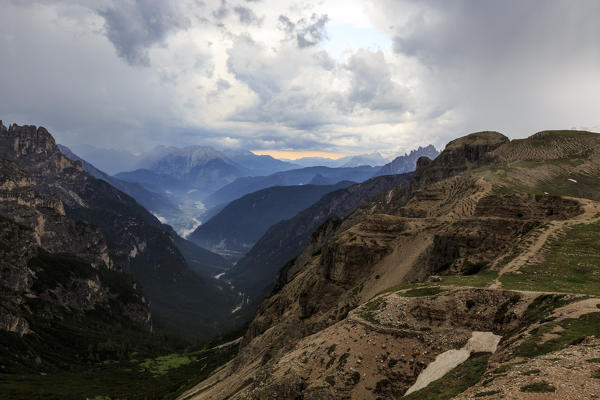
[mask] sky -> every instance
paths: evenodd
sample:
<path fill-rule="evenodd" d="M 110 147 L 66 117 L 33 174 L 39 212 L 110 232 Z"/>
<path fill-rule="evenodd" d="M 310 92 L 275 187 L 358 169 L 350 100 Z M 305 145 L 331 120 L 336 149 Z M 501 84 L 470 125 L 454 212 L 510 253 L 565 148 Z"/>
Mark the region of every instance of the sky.
<path fill-rule="evenodd" d="M 6 123 L 43 125 L 62 143 L 70 146 L 82 144 L 140 152 L 158 145 L 211 145 L 217 148 L 242 148 L 260 152 L 285 151 L 310 153 L 355 154 L 379 151 L 387 158 L 430 143 L 441 149 L 448 141 L 474 131 L 497 130 L 512 138 L 522 138 L 544 129 L 584 129 L 600 131 L 598 99 L 600 92 L 600 2 L 583 0 L 300 0 L 0 0 L 0 118 Z"/>

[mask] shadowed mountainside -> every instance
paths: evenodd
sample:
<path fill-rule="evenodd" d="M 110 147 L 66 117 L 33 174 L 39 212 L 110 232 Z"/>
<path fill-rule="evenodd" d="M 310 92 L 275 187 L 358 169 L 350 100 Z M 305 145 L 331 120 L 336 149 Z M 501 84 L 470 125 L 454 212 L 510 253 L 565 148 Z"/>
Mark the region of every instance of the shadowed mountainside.
<path fill-rule="evenodd" d="M 293 217 L 300 211 L 316 202 L 325 194 L 352 185 L 352 182 L 341 182 L 334 185 L 313 185 L 277 186 L 261 190 L 244 196 L 228 204 L 221 212 L 199 227 L 188 238 L 199 245 L 219 252 L 241 254 L 246 253 L 266 231 L 271 226 L 276 223 Z"/>
<path fill-rule="evenodd" d="M 321 184 L 334 184 L 343 181 L 361 182 L 370 178 L 375 174 L 377 168 L 369 166 L 359 166 L 361 167 L 345 168 L 311 167 L 280 172 L 267 176 L 246 177 L 240 178 L 218 190 L 212 194 L 206 199 L 206 203 L 210 205 L 216 205 L 228 203 L 247 194 L 252 193 L 265 188 L 276 186 L 286 186 L 310 184 L 317 176 Z"/>
<path fill-rule="evenodd" d="M 305 246 L 311 234 L 328 219 L 335 216 L 346 216 L 352 212 L 365 200 L 370 199 L 398 185 L 406 184 L 410 179 L 410 174 L 379 177 L 327 194 L 317 202 L 288 220 L 279 222 L 270 228 L 266 232 L 245 257 L 241 259 L 231 271 L 226 274 L 225 278 L 230 280 L 248 296 L 254 301 L 258 301 L 270 291 L 274 284 L 278 273 L 285 265 L 299 254 Z"/>

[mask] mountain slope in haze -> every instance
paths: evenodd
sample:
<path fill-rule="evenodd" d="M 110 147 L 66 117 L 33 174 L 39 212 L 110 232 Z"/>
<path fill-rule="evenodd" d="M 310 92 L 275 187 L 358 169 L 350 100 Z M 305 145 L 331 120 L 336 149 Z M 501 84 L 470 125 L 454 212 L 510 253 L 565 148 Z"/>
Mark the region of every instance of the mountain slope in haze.
<path fill-rule="evenodd" d="M 228 204 L 221 212 L 199 227 L 188 238 L 201 246 L 218 252 L 235 253 L 245 254 L 265 232 L 271 225 L 294 216 L 300 211 L 314 203 L 327 193 L 350 186 L 353 182 L 341 182 L 334 185 L 316 185 L 278 186 L 265 189 L 247 195 Z"/>
<path fill-rule="evenodd" d="M 392 189 L 365 203 L 346 218 L 329 220 L 316 231 L 301 254 L 282 271 L 277 290 L 263 302 L 243 340 L 239 356 L 225 368 L 184 395 L 191 399 L 226 398 L 297 397 L 320 399 L 369 398 L 422 400 L 434 398 L 591 398 L 597 391 L 597 383 L 589 378 L 598 366 L 587 367 L 597 356 L 600 315 L 600 256 L 596 249 L 600 239 L 600 134 L 574 131 L 551 131 L 512 141 L 498 132 L 479 132 L 451 141 L 435 160 L 420 158 L 410 184 Z M 458 354 L 465 356 L 455 364 L 439 362 Z M 412 394 L 406 395 L 415 382 L 423 383 Z M 427 380 L 433 370 L 440 375 Z"/>
<path fill-rule="evenodd" d="M 374 153 L 351 156 L 341 158 L 336 160 L 340 167 L 355 167 L 363 165 L 377 166 L 381 166 L 387 164 L 387 160 L 378 152 L 374 152 Z"/>
<path fill-rule="evenodd" d="M 183 148 L 166 148 L 158 159 L 147 162 L 147 167 L 131 171 L 121 172 L 115 175 L 119 179 L 139 183 L 154 191 L 162 193 L 168 190 L 179 190 L 184 192 L 195 189 L 205 194 L 210 193 L 239 177 L 248 175 L 249 171 L 232 161 L 222 153 L 210 147 L 204 146 L 192 146 Z"/>
<path fill-rule="evenodd" d="M 138 183 L 148 190 L 165 197 L 176 206 L 176 213 L 164 208 L 152 211 L 165 222 L 173 226 L 180 235 L 187 236 L 212 215 L 216 214 L 214 207 L 207 208 L 204 203 L 204 198 L 239 177 L 263 175 L 294 168 L 294 165 L 277 160 L 269 156 L 260 156 L 244 150 L 228 150 L 221 152 L 207 146 L 193 146 L 181 148 L 159 146 L 141 158 L 138 169 L 120 172 L 114 176 L 122 181 Z"/>
<path fill-rule="evenodd" d="M 258 155 L 246 150 L 223 150 L 223 153 L 232 160 L 232 161 L 248 170 L 250 176 L 265 176 L 275 173 L 299 168 L 300 166 L 291 162 L 287 162 L 276 159 L 268 155 Z"/>
<path fill-rule="evenodd" d="M 388 161 L 382 157 L 380 153 L 376 152 L 368 154 L 362 154 L 342 157 L 337 159 L 333 159 L 321 157 L 305 157 L 295 160 L 291 160 L 293 163 L 302 167 L 312 167 L 323 166 L 332 168 L 351 167 L 355 167 L 367 165 L 370 166 L 381 166 L 387 164 Z"/>
<path fill-rule="evenodd" d="M 72 150 L 90 163 L 96 166 L 101 170 L 111 175 L 113 175 L 121 171 L 129 171 L 139 168 L 142 161 L 142 156 L 137 156 L 127 150 L 119 149 L 112 149 L 100 148 L 83 144 L 81 145 L 75 145 L 71 146 Z"/>
<path fill-rule="evenodd" d="M 279 222 L 268 229 L 247 255 L 242 258 L 231 271 L 226 274 L 226 278 L 232 281 L 236 287 L 240 288 L 252 301 L 259 301 L 275 284 L 276 277 L 285 265 L 299 254 L 306 245 L 311 234 L 323 223 L 334 216 L 346 216 L 352 212 L 365 200 L 370 199 L 398 185 L 406 184 L 410 179 L 410 174 L 379 177 L 327 194 L 317 202 L 299 213 L 291 219 Z"/>
<path fill-rule="evenodd" d="M 319 181 L 329 184 L 334 184 L 341 181 L 346 181 L 361 182 L 373 176 L 377 169 L 369 166 L 360 166 L 362 167 L 346 168 L 312 167 L 298 169 L 276 173 L 268 176 L 256 177 L 248 177 L 240 178 L 215 192 L 206 199 L 207 204 L 212 205 L 226 204 L 247 194 L 255 192 L 259 190 L 274 186 L 287 186 L 309 184 L 315 177 L 319 177 Z"/>
<path fill-rule="evenodd" d="M 190 146 L 182 148 L 162 146 L 155 149 L 138 163 L 141 168 L 129 171 L 120 171 L 116 176 L 122 179 L 140 183 L 161 191 L 165 189 L 198 190 L 206 196 L 215 190 L 231 182 L 237 177 L 267 175 L 297 168 L 294 164 L 281 161 L 266 155 L 257 155 L 251 152 L 243 150 L 231 150 L 219 151 L 209 146 Z"/>
<path fill-rule="evenodd" d="M 431 145 L 413 150 L 408 154 L 398 157 L 389 163 L 385 164 L 377 174 L 378 176 L 381 175 L 400 174 L 414 171 L 416 168 L 417 160 L 421 157 L 426 157 L 433 160 L 439 155 L 439 153 L 432 144 Z"/>
<path fill-rule="evenodd" d="M 143 293 L 149 300 L 155 328 L 174 331 L 192 337 L 207 337 L 231 325 L 230 310 L 236 306 L 239 297 L 227 286 L 215 281 L 203 278 L 191 271 L 184 257 L 174 244 L 174 232 L 162 224 L 132 198 L 116 189 L 106 182 L 95 178 L 84 171 L 79 161 L 73 162 L 61 153 L 51 135 L 42 127 L 11 125 L 9 129 L 0 124 L 0 158 L 12 161 L 35 182 L 36 195 L 56 197 L 62 202 L 66 218 L 77 223 L 90 224 L 98 228 L 107 244 L 107 253 L 116 271 L 131 272 L 142 287 Z"/>
<path fill-rule="evenodd" d="M 161 215 L 165 215 L 171 218 L 175 218 L 179 216 L 180 212 L 175 205 L 170 202 L 165 196 L 148 190 L 140 184 L 121 180 L 106 173 L 98 169 L 93 165 L 75 154 L 66 146 L 58 144 L 59 150 L 68 158 L 73 161 L 81 161 L 84 171 L 98 179 L 102 179 L 116 188 L 132 197 L 145 208 L 153 213 Z"/>

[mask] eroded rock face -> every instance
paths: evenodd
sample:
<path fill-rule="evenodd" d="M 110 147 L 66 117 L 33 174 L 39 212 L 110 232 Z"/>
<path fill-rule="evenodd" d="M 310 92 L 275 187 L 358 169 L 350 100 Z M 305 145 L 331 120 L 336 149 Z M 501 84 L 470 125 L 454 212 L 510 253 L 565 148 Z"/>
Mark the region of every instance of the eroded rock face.
<path fill-rule="evenodd" d="M 545 195 L 521 194 L 512 194 L 510 195 L 502 195 L 488 196 L 479 201 L 475 213 L 476 216 L 483 216 L 524 220 L 556 220 L 567 219 L 579 214 L 582 212 L 581 207 L 578 201 L 557 196 Z"/>
<path fill-rule="evenodd" d="M 35 181 L 10 161 L 0 159 L 0 278 L 3 306 L 0 315 L 0 328 L 23 335 L 32 333 L 32 327 L 23 315 L 27 315 L 28 299 L 33 298 L 39 299 L 46 309 L 45 319 L 62 318 L 60 308 L 83 312 L 92 308 L 105 306 L 118 294 L 104 283 L 102 271 L 113 271 L 114 267 L 104 237 L 98 228 L 84 222 L 74 222 L 66 217 L 62 201 L 54 195 L 47 196 L 36 193 Z M 129 301 L 121 305 L 132 322 L 142 328 L 149 330 L 151 326 L 149 311 L 142 295 L 130 284 L 129 289 Z M 69 254 L 69 256 L 56 256 L 52 254 Z M 32 149 L 23 144 L 23 149 Z"/>

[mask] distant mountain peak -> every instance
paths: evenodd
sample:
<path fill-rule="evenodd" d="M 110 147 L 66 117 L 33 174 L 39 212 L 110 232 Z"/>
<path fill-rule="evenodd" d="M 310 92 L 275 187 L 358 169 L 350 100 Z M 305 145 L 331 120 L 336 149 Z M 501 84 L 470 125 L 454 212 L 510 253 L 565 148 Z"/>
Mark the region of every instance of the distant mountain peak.
<path fill-rule="evenodd" d="M 420 158 L 425 157 L 429 159 L 435 159 L 440 153 L 432 144 L 424 147 L 420 146 L 416 149 L 405 155 L 397 157 L 391 162 L 383 166 L 377 174 L 379 176 L 383 175 L 400 174 L 414 171 L 417 166 L 417 162 Z"/>

